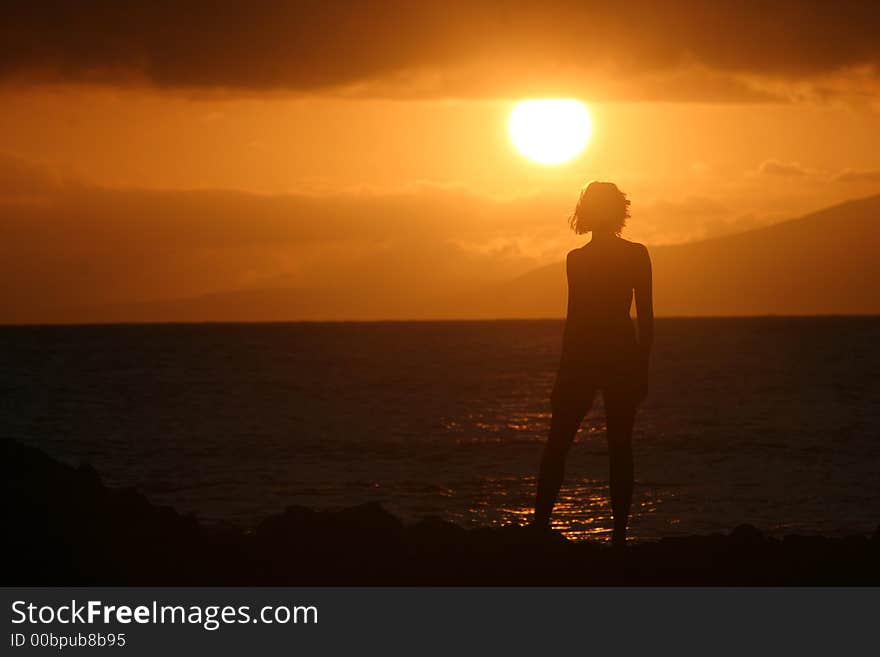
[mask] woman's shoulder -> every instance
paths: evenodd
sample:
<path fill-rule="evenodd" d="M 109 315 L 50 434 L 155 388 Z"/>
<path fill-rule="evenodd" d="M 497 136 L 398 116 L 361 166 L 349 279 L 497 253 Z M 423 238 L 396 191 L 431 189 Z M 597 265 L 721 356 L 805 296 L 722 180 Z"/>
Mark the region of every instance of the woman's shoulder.
<path fill-rule="evenodd" d="M 635 250 L 646 251 L 647 247 L 643 244 L 638 242 L 627 240 L 623 238 L 618 238 L 622 244 L 631 249 Z"/>
<path fill-rule="evenodd" d="M 624 246 L 636 257 L 641 258 L 649 257 L 648 249 L 644 244 L 620 238 Z"/>

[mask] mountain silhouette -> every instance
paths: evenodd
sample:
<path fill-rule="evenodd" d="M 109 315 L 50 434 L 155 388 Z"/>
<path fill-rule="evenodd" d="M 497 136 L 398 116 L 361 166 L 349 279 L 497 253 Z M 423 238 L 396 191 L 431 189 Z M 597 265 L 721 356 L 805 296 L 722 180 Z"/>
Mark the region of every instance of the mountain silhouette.
<path fill-rule="evenodd" d="M 875 274 L 880 274 L 880 195 L 839 204 L 796 219 L 731 235 L 678 245 L 652 247 L 656 314 L 666 316 L 806 315 L 821 314 L 880 314 L 880 298 L 872 282 Z M 184 298 L 92 308 L 74 308 L 59 313 L 59 321 L 143 322 L 148 321 L 260 321 L 321 320 L 557 318 L 565 315 L 566 283 L 562 260 L 505 282 L 474 285 L 472 289 L 440 295 L 426 293 L 415 284 L 412 294 L 386 294 L 382 287 L 253 289 Z"/>

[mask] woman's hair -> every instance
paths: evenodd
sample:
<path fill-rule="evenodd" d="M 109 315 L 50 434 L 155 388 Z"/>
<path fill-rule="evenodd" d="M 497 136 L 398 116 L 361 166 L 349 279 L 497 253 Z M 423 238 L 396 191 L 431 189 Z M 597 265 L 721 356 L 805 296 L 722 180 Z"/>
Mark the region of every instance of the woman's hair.
<path fill-rule="evenodd" d="M 629 216 L 629 210 L 630 202 L 614 183 L 593 181 L 584 187 L 581 192 L 573 214 L 569 219 L 570 226 L 575 233 L 582 234 L 589 232 L 609 232 L 619 235 Z"/>

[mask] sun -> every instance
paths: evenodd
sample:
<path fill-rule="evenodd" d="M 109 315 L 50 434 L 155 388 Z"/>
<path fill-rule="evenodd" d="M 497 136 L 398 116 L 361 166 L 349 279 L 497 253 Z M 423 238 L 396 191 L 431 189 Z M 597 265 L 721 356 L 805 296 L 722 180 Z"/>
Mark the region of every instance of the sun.
<path fill-rule="evenodd" d="M 520 101 L 514 108 L 510 116 L 508 128 L 512 143 L 524 156 L 540 164 L 551 165 L 559 164 L 572 159 L 582 152 L 590 138 L 592 126 L 588 111 L 582 103 L 573 99 L 543 99 Z"/>

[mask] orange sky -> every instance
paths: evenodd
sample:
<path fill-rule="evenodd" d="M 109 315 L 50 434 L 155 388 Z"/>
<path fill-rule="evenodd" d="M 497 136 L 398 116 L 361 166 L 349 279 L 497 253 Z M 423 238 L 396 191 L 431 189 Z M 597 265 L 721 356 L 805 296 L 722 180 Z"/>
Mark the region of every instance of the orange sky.
<path fill-rule="evenodd" d="M 0 191 L 2 274 L 7 286 L 1 319 L 50 318 L 53 306 L 87 307 L 259 287 L 337 288 L 365 270 L 376 294 L 404 294 L 405 281 L 425 279 L 440 292 L 513 277 L 560 258 L 578 241 L 566 232 L 566 219 L 581 184 L 592 179 L 613 180 L 632 197 L 632 217 L 624 236 L 654 244 L 675 243 L 744 230 L 880 191 L 880 92 L 875 19 L 858 3 L 804 13 L 802 3 L 781 3 L 772 11 L 751 14 L 728 3 L 676 3 L 662 12 L 649 3 L 624 14 L 581 4 L 553 3 L 513 12 L 509 4 L 485 2 L 445 11 L 437 4 L 354 3 L 329 10 L 320 4 L 290 3 L 255 7 L 220 2 L 214 20 L 154 3 L 132 4 L 133 13 L 83 10 L 75 16 L 48 16 L 19 8 L 4 23 L 0 62 Z M 576 97 L 589 105 L 594 134 L 582 156 L 553 168 L 535 164 L 514 151 L 505 127 L 515 100 L 536 95 Z"/>

